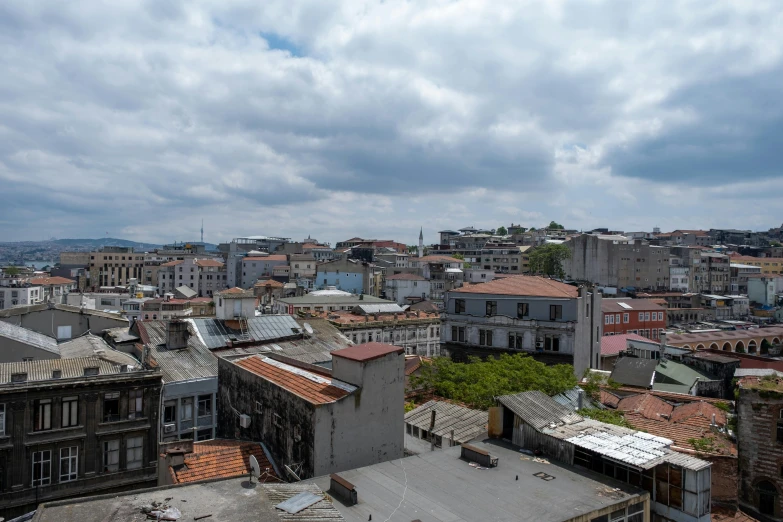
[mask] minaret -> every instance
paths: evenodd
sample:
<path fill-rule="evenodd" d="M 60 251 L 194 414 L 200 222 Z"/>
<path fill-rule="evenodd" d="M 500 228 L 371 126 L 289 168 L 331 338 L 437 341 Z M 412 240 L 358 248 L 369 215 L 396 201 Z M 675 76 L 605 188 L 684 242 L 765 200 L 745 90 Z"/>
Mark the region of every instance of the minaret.
<path fill-rule="evenodd" d="M 420 230 L 419 240 L 418 249 L 418 257 L 420 258 L 424 256 L 424 252 L 423 233 L 423 226 Z"/>
<path fill-rule="evenodd" d="M 204 242 L 204 238 L 203 234 L 204 234 L 203 224 L 203 220 L 202 218 L 201 231 L 201 241 L 202 245 Z"/>

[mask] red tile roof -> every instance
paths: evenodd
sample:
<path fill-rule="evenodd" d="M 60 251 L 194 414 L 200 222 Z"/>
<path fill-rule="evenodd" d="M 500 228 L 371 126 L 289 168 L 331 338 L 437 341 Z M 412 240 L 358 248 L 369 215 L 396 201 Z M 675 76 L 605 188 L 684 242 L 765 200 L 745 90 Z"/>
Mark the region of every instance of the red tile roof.
<path fill-rule="evenodd" d="M 601 308 L 603 313 L 626 313 L 636 311 L 648 311 L 652 310 L 661 311 L 667 307 L 661 305 L 654 301 L 649 299 L 619 299 L 605 298 L 602 299 Z M 632 308 L 626 308 L 620 305 L 620 303 L 624 303 Z"/>
<path fill-rule="evenodd" d="M 618 405 L 621 397 L 601 388 L 600 395 L 600 402 L 605 405 L 611 407 L 616 408 Z"/>
<path fill-rule="evenodd" d="M 220 295 L 221 294 L 238 294 L 243 293 L 246 291 L 243 289 L 238 287 L 234 287 L 222 291 L 217 293 Z"/>
<path fill-rule="evenodd" d="M 635 429 L 672 440 L 674 447 L 687 450 L 694 451 L 694 447 L 690 439 L 713 438 L 713 450 L 707 453 L 730 455 L 736 455 L 736 446 L 723 434 L 716 433 L 709 429 L 685 424 L 654 420 L 646 418 L 642 414 L 634 412 L 627 412 L 625 416 L 626 421 Z"/>
<path fill-rule="evenodd" d="M 401 274 L 396 274 L 386 277 L 386 280 L 405 280 L 418 281 L 422 281 L 426 280 L 424 277 L 417 274 L 407 273 L 399 273 Z"/>
<path fill-rule="evenodd" d="M 619 402 L 616 407 L 620 411 L 637 413 L 648 419 L 657 420 L 669 420 L 666 418 L 672 414 L 673 406 L 659 398 L 649 394 L 640 394 L 623 398 Z"/>
<path fill-rule="evenodd" d="M 573 286 L 539 276 L 514 275 L 513 276 L 473 285 L 465 286 L 451 292 L 454 293 L 470 293 L 527 296 L 533 296 L 563 298 L 578 298 L 578 289 Z"/>
<path fill-rule="evenodd" d="M 261 256 L 247 256 L 242 259 L 242 263 L 247 262 L 256 261 L 260 262 L 271 261 L 287 261 L 287 255 L 281 254 L 273 254 L 275 255 Z"/>
<path fill-rule="evenodd" d="M 195 264 L 200 267 L 223 267 L 224 263 L 223 262 L 211 259 L 202 259 L 195 261 Z"/>
<path fill-rule="evenodd" d="M 714 405 L 704 402 L 692 402 L 692 403 L 681 405 L 674 409 L 671 418 L 672 422 L 680 423 L 707 428 L 711 425 L 713 413 L 715 416 L 716 424 L 725 425 L 727 421 L 725 412 Z"/>
<path fill-rule="evenodd" d="M 29 283 L 33 285 L 40 285 L 45 286 L 54 285 L 58 285 L 75 284 L 76 281 L 62 277 L 56 276 L 52 277 L 39 277 L 30 279 Z"/>
<path fill-rule="evenodd" d="M 403 354 L 404 348 L 382 343 L 372 342 L 348 347 L 331 352 L 332 357 L 338 357 L 356 361 L 364 362 L 383 357 L 390 354 Z"/>
<path fill-rule="evenodd" d="M 159 266 L 166 267 L 170 267 L 178 265 L 184 262 L 183 260 L 174 260 L 162 264 Z"/>
<path fill-rule="evenodd" d="M 626 350 L 627 346 L 627 340 L 631 340 L 651 342 L 651 340 L 636 334 L 621 334 L 623 335 L 603 336 L 601 339 L 601 356 L 617 355 L 620 352 Z"/>
<path fill-rule="evenodd" d="M 275 288 L 283 288 L 284 284 L 278 281 L 271 279 L 267 279 L 265 280 L 258 280 L 254 285 L 254 287 L 264 287 L 269 286 Z"/>
<path fill-rule="evenodd" d="M 257 459 L 263 476 L 267 468 L 269 473 L 260 480 L 264 482 L 275 482 L 279 481 L 260 444 L 256 443 L 231 440 L 216 439 L 208 441 L 193 443 L 193 453 L 185 455 L 184 466 L 170 467 L 170 471 L 175 484 L 190 483 L 204 480 L 233 477 L 250 474 L 249 458 L 252 454 Z"/>
<path fill-rule="evenodd" d="M 332 403 L 348 395 L 348 391 L 333 385 L 323 377 L 313 379 L 286 369 L 284 365 L 269 364 L 264 357 L 256 355 L 235 361 L 235 364 L 269 381 L 315 405 Z"/>
<path fill-rule="evenodd" d="M 421 261 L 431 263 L 464 263 L 464 260 L 448 256 L 442 255 L 429 255 L 421 257 L 413 257 L 409 258 L 409 261 Z"/>

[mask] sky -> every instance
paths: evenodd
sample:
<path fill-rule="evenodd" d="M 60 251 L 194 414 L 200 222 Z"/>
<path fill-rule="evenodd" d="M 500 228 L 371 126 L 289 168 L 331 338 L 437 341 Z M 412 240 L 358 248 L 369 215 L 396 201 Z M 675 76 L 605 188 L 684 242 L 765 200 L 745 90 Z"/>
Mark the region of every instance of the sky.
<path fill-rule="evenodd" d="M 777 0 L 635 2 L 591 0 L 489 2 L 485 0 L 360 1 L 356 0 L 257 0 L 82 2 L 0 2 L 0 241 L 109 236 L 158 243 L 197 239 L 203 218 L 206 241 L 216 243 L 247 235 L 272 235 L 334 242 L 357 236 L 416 243 L 421 227 L 427 244 L 437 242 L 437 230 L 517 224 L 540 227 L 553 220 L 575 229 L 607 228 L 624 231 L 723 228 L 762 230 L 781 225 L 783 134 L 783 3 Z"/>

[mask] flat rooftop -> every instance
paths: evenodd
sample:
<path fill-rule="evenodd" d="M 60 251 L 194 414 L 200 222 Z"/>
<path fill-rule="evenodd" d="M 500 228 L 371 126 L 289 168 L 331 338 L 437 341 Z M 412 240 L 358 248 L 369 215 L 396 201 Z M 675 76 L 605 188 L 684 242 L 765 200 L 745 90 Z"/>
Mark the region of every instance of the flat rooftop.
<path fill-rule="evenodd" d="M 32 522 L 140 522 L 149 520 L 140 508 L 155 501 L 177 508 L 182 514 L 180 521 L 192 521 L 196 517 L 213 515 L 203 520 L 210 522 L 234 522 L 238 521 L 273 522 L 288 521 L 318 520 L 322 522 L 335 522 L 343 520 L 339 513 L 328 500 L 322 500 L 292 516 L 276 509 L 275 505 L 304 491 L 323 497 L 323 492 L 314 485 L 296 484 L 273 484 L 261 485 L 256 481 L 251 485 L 245 477 L 185 485 L 139 490 L 117 495 L 113 494 L 41 504 Z"/>
<path fill-rule="evenodd" d="M 539 463 L 506 443 L 489 439 L 470 443 L 499 458 L 498 467 L 480 470 L 459 457 L 462 448 L 458 446 L 338 473 L 343 478 L 354 485 L 358 494 L 358 503 L 348 508 L 335 499 L 334 505 L 348 522 L 366 522 L 371 514 L 374 521 L 409 522 L 413 520 L 463 522 L 512 520 L 535 522 L 560 522 L 635 498 L 644 499 L 646 492 L 618 482 L 586 472 L 554 463 Z M 330 487 L 330 478 L 326 476 L 305 481 L 326 490 Z M 553 477 L 551 481 L 533 475 L 542 472 Z"/>

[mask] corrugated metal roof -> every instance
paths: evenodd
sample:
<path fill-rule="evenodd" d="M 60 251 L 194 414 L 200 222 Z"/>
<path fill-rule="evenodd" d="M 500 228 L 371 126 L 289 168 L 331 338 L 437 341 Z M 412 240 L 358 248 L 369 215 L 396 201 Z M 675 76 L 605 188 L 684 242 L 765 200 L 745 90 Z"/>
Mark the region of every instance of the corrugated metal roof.
<path fill-rule="evenodd" d="M 12 340 L 50 352 L 55 354 L 59 354 L 58 344 L 55 339 L 31 330 L 13 324 L 0 321 L 0 336 Z"/>
<path fill-rule="evenodd" d="M 430 430 L 431 414 L 432 410 L 436 411 L 435 425 L 431 432 L 436 435 L 450 438 L 452 429 L 454 433 L 454 440 L 460 444 L 471 440 L 486 431 L 488 420 L 488 412 L 472 409 L 442 401 L 430 401 L 405 414 L 405 422 L 424 430 Z"/>
<path fill-rule="evenodd" d="M 652 385 L 657 364 L 657 360 L 635 358 L 633 357 L 625 357 L 620 359 L 616 362 L 611 374 L 611 379 L 625 385 L 648 388 Z"/>
<path fill-rule="evenodd" d="M 546 426 L 568 424 L 583 421 L 582 417 L 574 413 L 572 409 L 557 402 L 542 392 L 535 390 L 512 395 L 499 396 L 497 400 L 512 411 L 535 429 L 539 430 Z"/>
<path fill-rule="evenodd" d="M 582 389 L 578 386 L 551 397 L 552 399 L 562 405 L 570 408 L 573 410 L 577 410 L 579 402 L 579 392 L 583 392 L 583 408 L 605 409 L 605 406 L 599 402 L 592 401 Z"/>
<path fill-rule="evenodd" d="M 324 494 L 318 486 L 314 484 L 265 484 L 264 488 L 271 503 L 275 505 L 282 503 L 301 493 L 306 492 L 318 496 L 321 500 L 313 504 L 294 514 L 277 511 L 281 520 L 296 522 L 297 521 L 342 522 L 345 520 L 341 514 L 334 506 L 332 502 L 326 499 Z"/>
<path fill-rule="evenodd" d="M 98 375 L 120 374 L 121 365 L 112 363 L 97 357 L 85 357 L 70 359 L 46 359 L 22 362 L 6 363 L 0 364 L 0 384 L 11 384 L 11 375 L 16 374 L 27 373 L 27 382 L 36 382 L 52 380 L 54 370 L 61 370 L 61 379 L 83 377 L 85 368 L 98 367 Z"/>
<path fill-rule="evenodd" d="M 405 311 L 396 303 L 380 303 L 378 304 L 364 304 L 358 305 L 354 308 L 359 308 L 364 315 L 376 313 L 401 313 Z"/>
<path fill-rule="evenodd" d="M 253 341 L 261 342 L 287 338 L 301 334 L 303 328 L 289 315 L 260 315 L 262 316 L 247 318 L 248 332 Z M 242 334 L 240 330 L 229 327 L 225 321 L 212 318 L 185 319 L 192 324 L 198 332 L 198 336 L 207 347 L 212 349 L 225 347 L 229 337 L 239 338 Z"/>
<path fill-rule="evenodd" d="M 144 342 L 150 351 L 151 356 L 162 372 L 164 383 L 183 381 L 217 376 L 217 359 L 199 339 L 192 324 L 187 325 L 190 335 L 188 339 L 186 348 L 178 349 L 166 349 L 166 321 L 143 321 L 138 323 L 139 331 Z"/>
<path fill-rule="evenodd" d="M 583 433 L 565 440 L 579 447 L 584 448 L 617 461 L 649 469 L 648 464 L 654 460 L 664 458 L 667 454 L 665 450 L 672 444 L 671 440 L 640 432 L 627 430 L 631 433 L 615 433 L 609 430 L 602 431 L 596 430 L 591 433 Z"/>
<path fill-rule="evenodd" d="M 100 337 L 91 334 L 87 334 L 61 344 L 59 346 L 61 358 L 66 359 L 95 356 L 113 363 L 132 365 L 140 365 L 140 362 L 130 355 L 114 349 L 110 346 Z"/>

